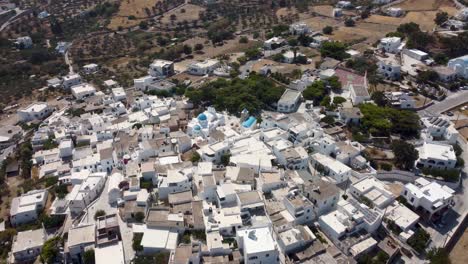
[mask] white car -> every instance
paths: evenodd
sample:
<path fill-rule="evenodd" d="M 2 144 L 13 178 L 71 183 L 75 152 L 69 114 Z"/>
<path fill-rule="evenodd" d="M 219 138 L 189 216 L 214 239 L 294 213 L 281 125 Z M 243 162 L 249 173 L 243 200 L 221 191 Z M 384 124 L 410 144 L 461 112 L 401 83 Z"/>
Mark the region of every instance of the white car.
<path fill-rule="evenodd" d="M 124 206 L 125 202 L 122 198 L 119 198 L 117 201 L 117 206 L 120 207 Z"/>

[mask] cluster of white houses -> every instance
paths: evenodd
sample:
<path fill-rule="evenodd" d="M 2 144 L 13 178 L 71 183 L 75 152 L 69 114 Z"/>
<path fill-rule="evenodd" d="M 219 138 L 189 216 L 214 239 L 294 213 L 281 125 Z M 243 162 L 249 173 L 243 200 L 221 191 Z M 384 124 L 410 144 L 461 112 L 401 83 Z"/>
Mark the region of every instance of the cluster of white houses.
<path fill-rule="evenodd" d="M 173 61 L 154 60 L 149 67 L 148 75 L 134 80 L 134 89 L 124 89 L 112 80 L 105 81 L 106 91 L 99 91 L 92 84 L 83 82 L 79 74 L 72 74 L 60 79 L 50 80 L 49 84 L 69 89 L 75 100 L 70 111 L 61 110 L 55 111 L 46 103 L 38 102 L 18 111 L 18 118 L 24 123 L 43 121 L 30 139 L 34 151 L 32 162 L 37 169 L 39 178 L 57 177 L 59 185 L 66 185 L 68 193 L 56 197 L 48 210 L 49 215 L 64 215 L 79 219 L 104 201 L 106 209 L 114 211 L 91 222 L 77 221 L 68 231 L 68 239 L 65 244 L 66 257 L 79 263 L 88 249 L 95 248 L 95 263 L 128 263 L 122 227 L 130 234 L 141 237 L 139 255 L 152 255 L 161 252 L 170 252 L 170 263 L 261 263 L 318 262 L 341 255 L 330 253 L 323 241 L 332 244 L 346 256 L 357 259 L 379 246 L 374 233 L 390 221 L 399 227 L 398 243 L 405 243 L 414 233 L 421 214 L 429 220 L 438 219 L 454 205 L 453 190 L 441 182 L 422 176 L 395 189 L 378 178 L 379 173 L 365 157 L 365 145 L 348 139 L 343 127 L 349 124 L 359 124 L 363 116 L 358 106 L 371 101 L 367 78 L 340 66 L 332 58 L 325 58 L 319 70 L 304 72 L 300 78 L 292 82 L 272 109 L 253 116 L 246 109 L 236 116 L 208 107 L 201 112 L 186 99 L 148 95 L 148 91 L 172 89 L 175 85 L 166 78 L 176 74 Z M 414 168 L 453 170 L 458 159 L 451 144 L 457 143 L 458 133 L 449 119 L 431 117 L 422 119 L 421 144 L 416 147 L 419 155 Z M 398 79 L 405 66 L 403 60 L 428 62 L 428 55 L 421 51 L 405 49 L 400 38 L 383 38 L 378 47 L 378 72 L 388 79 Z M 9 222 L 16 227 L 37 221 L 48 200 L 48 190 L 33 190 L 12 199 Z M 343 90 L 330 96 L 341 96 L 345 101 L 334 109 L 325 109 L 301 98 L 303 90 L 316 80 L 324 80 L 337 76 Z M 47 237 L 44 229 L 17 233 L 12 246 L 12 262 L 30 261 L 38 256 Z M 217 60 L 210 59 L 188 65 L 187 73 L 202 76 L 221 73 L 224 66 Z M 384 94 L 393 107 L 405 109 L 415 108 L 415 100 L 408 93 L 391 92 Z M 465 70 L 463 57 L 449 62 L 448 67 L 462 77 Z M 311 30 L 302 22 L 290 26 L 291 34 L 312 34 Z M 286 43 L 280 36 L 265 41 L 265 49 L 274 49 Z M 92 74 L 99 70 L 99 65 L 91 64 L 83 68 L 84 74 Z M 336 122 L 329 124 L 322 121 L 327 114 L 333 116 Z M 339 1 L 338 8 L 349 8 L 348 1 Z M 407 203 L 400 203 L 398 197 L 404 198 Z M 284 58 L 292 57 L 287 51 Z"/>

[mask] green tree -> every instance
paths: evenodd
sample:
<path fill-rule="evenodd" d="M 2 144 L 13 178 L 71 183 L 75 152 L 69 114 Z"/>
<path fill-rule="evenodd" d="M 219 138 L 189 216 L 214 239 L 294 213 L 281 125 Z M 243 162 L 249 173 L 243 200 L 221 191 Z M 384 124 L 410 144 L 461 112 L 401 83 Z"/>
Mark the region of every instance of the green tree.
<path fill-rule="evenodd" d="M 355 25 L 355 21 L 351 18 L 349 18 L 345 20 L 345 26 L 348 27 L 354 27 Z"/>
<path fill-rule="evenodd" d="M 383 107 L 388 105 L 388 101 L 386 97 L 385 96 L 384 92 L 380 91 L 376 91 L 372 93 L 371 98 L 378 106 Z"/>
<path fill-rule="evenodd" d="M 192 48 L 191 46 L 186 44 L 186 45 L 183 46 L 183 53 L 187 55 L 190 55 L 192 52 Z"/>
<path fill-rule="evenodd" d="M 334 91 L 336 93 L 340 93 L 342 88 L 342 85 L 338 77 L 337 76 L 333 76 L 329 78 L 328 77 L 327 82 L 333 92 Z"/>
<path fill-rule="evenodd" d="M 430 249 L 427 255 L 427 257 L 430 261 L 430 264 L 451 264 L 451 260 L 450 260 L 448 252 L 443 248 L 433 248 L 431 249 Z"/>
<path fill-rule="evenodd" d="M 315 106 L 316 105 L 317 105 L 322 101 L 326 94 L 326 89 L 325 84 L 322 80 L 318 80 L 313 83 L 309 86 L 303 91 L 303 95 L 304 99 L 309 100 L 313 100 Z"/>
<path fill-rule="evenodd" d="M 191 156 L 191 160 L 193 163 L 198 162 L 199 162 L 201 158 L 198 152 L 194 151 L 193 151 Z"/>
<path fill-rule="evenodd" d="M 148 23 L 145 21 L 141 21 L 139 24 L 139 28 L 143 30 L 149 29 L 148 28 Z"/>
<path fill-rule="evenodd" d="M 41 261 L 44 263 L 53 263 L 58 254 L 58 248 L 60 240 L 60 237 L 57 236 L 50 239 L 45 242 L 42 249 L 40 256 Z"/>
<path fill-rule="evenodd" d="M 223 154 L 221 157 L 221 164 L 225 165 L 223 166 L 228 166 L 229 164 L 231 155 L 229 154 Z"/>
<path fill-rule="evenodd" d="M 347 101 L 346 100 L 344 97 L 339 96 L 335 96 L 333 99 L 333 104 L 337 106 L 340 106 Z"/>
<path fill-rule="evenodd" d="M 240 36 L 239 43 L 243 43 L 244 44 L 249 42 L 249 41 L 248 37 L 244 36 L 242 36 L 241 38 Z"/>
<path fill-rule="evenodd" d="M 145 216 L 144 212 L 137 212 L 135 215 L 135 221 L 139 223 L 142 223 L 145 218 Z"/>
<path fill-rule="evenodd" d="M 426 248 L 427 244 L 430 239 L 430 236 L 423 228 L 419 227 L 411 238 L 408 239 L 408 244 L 420 254 L 424 252 Z"/>
<path fill-rule="evenodd" d="M 91 250 L 87 250 L 84 252 L 83 259 L 84 264 L 95 264 L 95 254 L 94 249 L 89 249 Z"/>
<path fill-rule="evenodd" d="M 199 51 L 203 50 L 204 47 L 203 44 L 199 43 L 196 43 L 194 47 L 196 51 Z"/>
<path fill-rule="evenodd" d="M 440 26 L 443 24 L 448 20 L 449 16 L 447 12 L 439 11 L 436 15 L 436 16 L 434 20 L 435 23 Z"/>
<path fill-rule="evenodd" d="M 329 26 L 325 26 L 322 30 L 322 31 L 324 34 L 329 35 L 333 33 L 333 27 Z"/>
<path fill-rule="evenodd" d="M 346 51 L 347 48 L 346 45 L 340 42 L 336 41 L 329 41 L 331 42 L 327 42 L 323 43 L 320 49 L 321 56 L 324 58 L 326 57 L 330 57 L 339 60 L 344 60 L 344 59 L 349 57 L 350 56 Z"/>
<path fill-rule="evenodd" d="M 415 161 L 418 159 L 419 155 L 418 151 L 415 149 L 414 145 L 411 144 L 401 140 L 395 140 L 397 141 L 393 141 L 391 147 L 395 157 L 395 165 L 401 169 L 407 170 L 412 169 L 415 165 Z"/>

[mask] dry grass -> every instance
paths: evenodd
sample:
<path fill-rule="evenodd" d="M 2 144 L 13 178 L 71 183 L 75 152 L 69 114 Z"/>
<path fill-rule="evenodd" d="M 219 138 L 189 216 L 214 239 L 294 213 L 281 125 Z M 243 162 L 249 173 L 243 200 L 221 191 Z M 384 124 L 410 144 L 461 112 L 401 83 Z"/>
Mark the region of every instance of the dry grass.
<path fill-rule="evenodd" d="M 396 26 L 392 25 L 371 23 L 361 22 L 357 22 L 355 27 L 346 27 L 342 26 L 335 30 L 331 36 L 332 39 L 344 42 L 354 42 L 362 40 L 371 45 L 386 35 L 386 33 L 396 30 Z"/>
<path fill-rule="evenodd" d="M 174 9 L 165 13 L 163 17 L 161 18 L 161 22 L 165 24 L 169 24 L 173 21 L 170 20 L 171 15 L 176 15 L 176 20 L 174 21 L 175 23 L 179 22 L 186 21 L 190 22 L 199 19 L 199 14 L 200 12 L 205 10 L 205 8 L 200 6 L 189 4 Z M 184 11 L 186 12 L 182 13 L 182 9 L 186 10 Z"/>
<path fill-rule="evenodd" d="M 194 53 L 194 60 L 202 60 L 206 58 L 211 58 L 226 54 L 237 53 L 243 51 L 247 49 L 261 44 L 260 42 L 255 40 L 251 40 L 247 43 L 239 43 L 240 36 L 236 36 L 235 38 L 231 40 L 225 41 L 224 45 L 220 46 L 213 46 L 210 41 L 209 43 L 206 38 L 197 37 L 186 40 L 183 44 L 187 44 L 193 46 L 197 44 L 203 44 L 204 48 L 203 50 L 203 54 L 198 54 Z"/>
<path fill-rule="evenodd" d="M 323 16 L 332 17 L 333 8 L 334 8 L 333 6 L 329 5 L 322 5 L 320 6 L 315 6 L 311 8 L 312 11 L 318 14 Z"/>
<path fill-rule="evenodd" d="M 121 2 L 119 10 L 119 11 L 117 15 L 120 16 L 128 16 L 133 15 L 137 17 L 146 17 L 147 15 L 145 11 L 145 7 L 151 10 L 152 7 L 156 5 L 157 2 L 160 2 L 160 0 L 125 0 Z"/>
<path fill-rule="evenodd" d="M 455 246 L 450 254 L 450 257 L 452 264 L 463 264 L 468 263 L 468 254 L 466 253 L 468 249 L 468 231 L 466 228 L 464 233 L 458 242 Z"/>
<path fill-rule="evenodd" d="M 408 0 L 404 2 L 396 5 L 395 6 L 395 7 L 399 7 L 406 11 L 415 11 L 432 10 L 436 10 L 440 8 L 440 7 L 449 6 L 454 6 L 453 2 L 450 0 Z"/>
<path fill-rule="evenodd" d="M 437 12 L 441 11 L 445 11 L 450 15 L 455 15 L 457 12 L 457 10 L 452 2 L 447 0 L 409 0 L 395 6 L 408 11 L 404 17 L 393 17 L 377 15 L 373 15 L 364 21 L 367 22 L 381 24 L 398 26 L 399 25 L 405 23 L 413 22 L 419 24 L 422 30 L 431 31 L 436 26 L 434 22 Z"/>
<path fill-rule="evenodd" d="M 111 29 L 116 30 L 119 26 L 126 27 L 130 27 L 138 25 L 142 19 L 129 20 L 128 17 L 132 15 L 138 18 L 143 18 L 147 17 L 147 13 L 145 12 L 145 8 L 151 9 L 156 3 L 161 0 L 125 0 L 121 1 L 119 10 L 117 14 L 112 18 L 108 26 Z"/>

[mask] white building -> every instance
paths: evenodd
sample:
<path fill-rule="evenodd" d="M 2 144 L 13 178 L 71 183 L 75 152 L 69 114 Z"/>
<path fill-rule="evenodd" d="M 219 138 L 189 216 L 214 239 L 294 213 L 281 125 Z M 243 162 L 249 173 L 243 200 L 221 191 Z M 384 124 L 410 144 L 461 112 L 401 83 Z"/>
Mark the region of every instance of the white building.
<path fill-rule="evenodd" d="M 320 179 L 312 182 L 310 181 L 305 182 L 300 188 L 305 197 L 311 201 L 314 205 L 314 211 L 315 217 L 319 217 L 336 209 L 337 204 L 340 199 L 340 189 L 333 183 L 332 183 Z"/>
<path fill-rule="evenodd" d="M 99 66 L 97 64 L 93 63 L 89 64 L 83 66 L 83 70 L 85 74 L 91 74 L 95 73 L 99 70 Z"/>
<path fill-rule="evenodd" d="M 87 224 L 85 225 L 79 225 L 75 227 L 71 227 L 68 231 L 69 236 L 67 241 L 66 246 L 70 255 L 73 260 L 77 261 L 81 261 L 83 257 L 85 251 L 90 248 L 94 248 L 96 237 L 96 228 L 95 224 Z"/>
<path fill-rule="evenodd" d="M 398 17 L 403 15 L 403 10 L 401 8 L 395 7 L 391 7 L 387 9 L 386 8 L 385 13 L 388 14 L 390 16 L 394 17 Z"/>
<path fill-rule="evenodd" d="M 112 96 L 115 101 L 122 101 L 126 100 L 126 93 L 124 89 L 125 88 L 119 87 L 112 89 Z"/>
<path fill-rule="evenodd" d="M 386 79 L 395 80 L 400 79 L 401 75 L 401 66 L 399 62 L 395 59 L 395 56 L 391 56 L 391 54 L 386 57 L 383 57 L 377 56 L 378 61 L 377 66 L 378 66 L 377 70 L 380 75 L 384 78 Z"/>
<path fill-rule="evenodd" d="M 296 63 L 297 59 L 300 57 L 307 57 L 303 54 L 298 52 L 295 53 L 294 51 L 287 51 L 281 55 L 283 55 L 283 62 L 286 63 L 293 64 L 291 63 Z"/>
<path fill-rule="evenodd" d="M 299 147 L 289 148 L 279 151 L 274 151 L 275 155 L 276 155 L 278 164 L 282 164 L 285 168 L 290 169 L 303 169 L 307 168 L 309 159 L 307 151 L 302 147 L 298 146 Z"/>
<path fill-rule="evenodd" d="M 71 192 L 67 195 L 67 199 L 70 201 L 69 204 L 70 211 L 73 215 L 77 215 L 83 211 L 90 203 L 96 199 L 101 192 L 105 184 L 107 174 L 105 172 L 91 173 L 82 183 L 74 186 Z"/>
<path fill-rule="evenodd" d="M 151 63 L 149 67 L 148 74 L 154 77 L 166 77 L 170 76 L 174 74 L 174 63 L 171 61 L 156 59 Z"/>
<path fill-rule="evenodd" d="M 46 241 L 46 234 L 44 229 L 39 229 L 35 230 L 31 230 L 20 232 L 14 237 L 11 250 L 12 256 L 12 263 L 26 263 L 33 262 L 40 254 L 45 241 Z"/>
<path fill-rule="evenodd" d="M 352 197 L 348 197 L 348 200 L 342 200 L 338 202 L 337 210 L 323 216 L 319 217 L 319 222 L 321 230 L 335 243 L 339 243 L 339 240 L 345 236 L 351 235 L 362 230 L 372 233 L 377 230 L 381 223 L 383 216 L 383 211 L 377 208 L 370 208 L 365 205 L 360 203 Z"/>
<path fill-rule="evenodd" d="M 23 37 L 16 38 L 15 45 L 22 49 L 27 49 L 32 48 L 33 44 L 31 37 L 27 36 L 23 36 Z"/>
<path fill-rule="evenodd" d="M 107 191 L 108 199 L 108 203 L 111 204 L 115 204 L 119 198 L 122 198 L 122 193 L 119 187 L 119 185 L 124 179 L 123 175 L 117 172 L 118 173 L 113 173 L 109 178 L 108 190 Z"/>
<path fill-rule="evenodd" d="M 433 68 L 433 70 L 438 74 L 439 80 L 443 81 L 444 82 L 451 82 L 456 80 L 457 76 L 457 72 L 452 68 L 444 66 L 438 66 Z"/>
<path fill-rule="evenodd" d="M 167 177 L 161 177 L 161 181 L 159 185 L 159 199 L 167 199 L 170 193 L 175 193 L 184 191 L 191 190 L 191 186 L 192 184 L 189 178 L 192 176 L 192 173 L 187 173 L 187 170 L 167 170 Z"/>
<path fill-rule="evenodd" d="M 350 94 L 351 100 L 353 104 L 354 105 L 358 105 L 366 101 L 370 100 L 370 95 L 368 91 L 367 79 L 365 76 L 364 83 L 365 84 L 349 84 Z"/>
<path fill-rule="evenodd" d="M 423 146 L 416 148 L 419 153 L 419 157 L 416 162 L 416 166 L 420 168 L 437 169 L 442 169 L 446 170 L 455 168 L 457 160 L 456 155 L 454 151 L 453 146 L 440 143 L 432 142 L 424 142 Z"/>
<path fill-rule="evenodd" d="M 73 155 L 74 146 L 73 145 L 73 141 L 70 139 L 63 139 L 65 140 L 61 140 L 59 146 L 59 155 L 61 158 L 70 157 Z"/>
<path fill-rule="evenodd" d="M 294 193 L 288 193 L 284 199 L 283 198 L 283 203 L 286 209 L 290 216 L 285 218 L 292 220 L 291 222 L 296 225 L 307 225 L 311 224 L 316 217 L 314 209 L 314 204 L 309 200 L 307 198 L 296 192 Z"/>
<path fill-rule="evenodd" d="M 244 262 L 247 264 L 274 263 L 279 263 L 279 252 L 277 244 L 272 235 L 272 233 L 269 227 L 259 227 L 255 228 L 252 228 L 240 230 L 237 231 L 237 238 L 239 249 L 243 252 Z"/>
<path fill-rule="evenodd" d="M 264 48 L 270 50 L 272 50 L 280 47 L 284 45 L 285 45 L 286 42 L 285 39 L 284 39 L 280 37 L 274 37 L 269 39 L 264 42 Z"/>
<path fill-rule="evenodd" d="M 356 199 L 366 199 L 372 203 L 375 206 L 381 209 L 385 208 L 394 201 L 396 197 L 392 193 L 387 186 L 387 185 L 372 176 L 370 176 L 361 179 L 351 185 L 348 192 L 352 194 Z"/>
<path fill-rule="evenodd" d="M 326 156 L 320 153 L 316 153 L 311 156 L 311 161 L 313 166 L 315 170 L 322 173 L 334 182 L 339 183 L 346 181 L 351 175 L 352 169 L 340 162 L 328 156 Z"/>
<path fill-rule="evenodd" d="M 286 89 L 285 91 L 279 100 L 277 104 L 277 111 L 280 112 L 286 113 L 295 112 L 297 109 L 299 105 L 301 98 L 301 92 L 296 90 Z"/>
<path fill-rule="evenodd" d="M 412 109 L 416 108 L 416 100 L 411 96 L 404 92 L 386 92 L 385 95 L 389 102 L 392 106 L 393 107 L 401 109 Z"/>
<path fill-rule="evenodd" d="M 53 108 L 49 107 L 48 103 L 44 102 L 37 102 L 31 104 L 25 108 L 17 110 L 18 118 L 19 120 L 23 122 L 27 122 L 35 120 L 41 120 L 47 117 L 52 113 L 53 109 Z"/>
<path fill-rule="evenodd" d="M 312 32 L 310 28 L 306 23 L 300 22 L 299 23 L 295 23 L 290 25 L 289 30 L 291 34 L 296 35 L 306 35 Z"/>
<path fill-rule="evenodd" d="M 459 77 L 466 78 L 464 79 L 468 78 L 468 55 L 467 55 L 449 60 L 448 64 L 447 66 L 455 71 Z"/>
<path fill-rule="evenodd" d="M 405 185 L 403 190 L 401 194 L 412 207 L 416 209 L 424 209 L 425 212 L 429 214 L 429 219 L 432 220 L 432 216 L 436 214 L 444 214 L 449 207 L 454 205 L 454 201 L 453 198 L 455 191 L 447 186 L 438 184 L 437 182 L 431 182 L 423 178 L 419 178 L 413 183 L 409 183 Z"/>
<path fill-rule="evenodd" d="M 403 49 L 403 54 L 421 62 L 426 60 L 429 58 L 429 54 L 420 50 L 414 49 Z"/>
<path fill-rule="evenodd" d="M 13 198 L 11 203 L 10 216 L 10 222 L 12 226 L 17 226 L 23 224 L 32 222 L 38 219 L 38 216 L 45 206 L 47 199 L 48 194 L 47 190 L 33 190 L 18 197 Z"/>
<path fill-rule="evenodd" d="M 96 91 L 95 87 L 90 84 L 86 83 L 82 83 L 84 84 L 79 84 L 72 87 L 71 88 L 72 95 L 77 99 L 80 100 L 93 95 L 97 92 Z"/>
<path fill-rule="evenodd" d="M 187 125 L 187 135 L 194 137 L 200 136 L 205 138 L 209 136 L 211 132 L 215 130 L 218 127 L 225 125 L 225 118 L 223 114 L 217 112 L 213 107 L 209 107 L 206 111 L 200 114 L 195 118 L 192 119 Z"/>
<path fill-rule="evenodd" d="M 305 248 L 313 242 L 317 238 L 313 233 L 308 226 L 299 225 L 299 226 L 281 232 L 277 234 L 278 240 L 278 245 L 280 249 L 283 254 L 287 255 L 291 253 L 295 253 Z"/>
<path fill-rule="evenodd" d="M 105 264 L 110 263 L 121 264 L 125 264 L 125 255 L 123 245 L 121 241 L 118 241 L 118 242 L 108 245 L 95 248 L 95 263 L 98 264 Z"/>
<path fill-rule="evenodd" d="M 420 218 L 418 215 L 405 206 L 395 201 L 390 205 L 387 208 L 385 214 L 386 219 L 390 220 L 391 221 L 399 227 L 402 231 L 403 232 L 407 232 L 414 227 L 419 220 Z"/>
<path fill-rule="evenodd" d="M 207 59 L 202 62 L 195 62 L 189 65 L 187 70 L 189 74 L 196 75 L 204 75 L 211 74 L 214 70 L 220 66 L 220 62 L 218 60 L 214 59 Z"/>
<path fill-rule="evenodd" d="M 73 86 L 80 84 L 82 80 L 80 75 L 78 74 L 70 74 L 68 75 L 63 77 L 63 80 L 62 85 L 64 89 L 69 89 Z"/>
<path fill-rule="evenodd" d="M 284 173 L 281 169 L 281 171 L 265 172 L 260 172 L 259 176 L 256 179 L 256 188 L 257 190 L 261 190 L 265 193 L 269 193 L 273 190 L 275 190 L 283 187 L 287 185 L 287 183 L 284 179 Z"/>
<path fill-rule="evenodd" d="M 438 117 L 432 116 L 434 117 L 422 118 L 421 120 L 424 126 L 424 130 L 428 134 L 434 139 L 442 139 L 446 141 L 451 144 L 456 144 L 459 134 L 458 130 L 456 129 L 454 125 L 449 119 L 442 117 Z"/>

